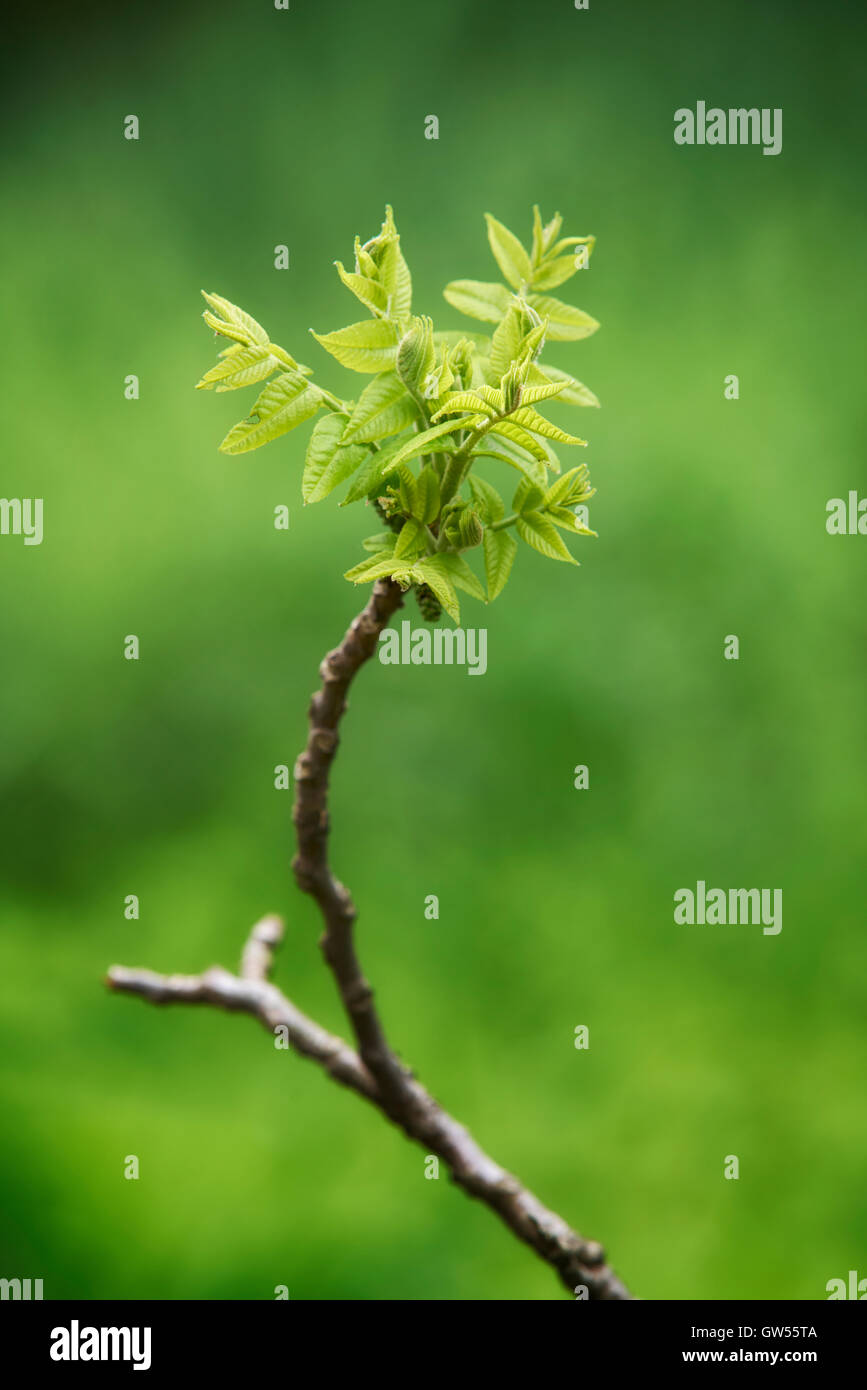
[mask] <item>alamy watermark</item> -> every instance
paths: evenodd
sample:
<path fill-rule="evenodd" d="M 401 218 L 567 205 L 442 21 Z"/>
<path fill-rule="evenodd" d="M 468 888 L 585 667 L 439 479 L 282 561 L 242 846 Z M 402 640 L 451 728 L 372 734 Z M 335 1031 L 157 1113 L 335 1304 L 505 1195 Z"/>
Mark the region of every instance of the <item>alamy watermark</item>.
<path fill-rule="evenodd" d="M 24 537 L 24 546 L 41 545 L 43 538 L 43 498 L 0 498 L 0 536 L 14 535 Z"/>
<path fill-rule="evenodd" d="M 859 1278 L 858 1270 L 850 1269 L 848 1273 L 848 1281 L 838 1277 L 830 1279 L 825 1286 L 829 1301 L 838 1300 L 852 1300 L 863 1301 L 867 1300 L 867 1278 Z"/>
<path fill-rule="evenodd" d="M 43 1297 L 43 1279 L 19 1278 L 0 1278 L 0 1300 L 25 1301 L 41 1301 Z"/>
<path fill-rule="evenodd" d="M 410 621 L 403 620 L 399 632 L 395 629 L 386 629 L 379 636 L 379 659 L 382 664 L 449 665 L 467 665 L 468 675 L 481 675 L 487 671 L 487 629 L 468 629 L 420 628 L 413 630 Z"/>
<path fill-rule="evenodd" d="M 680 108 L 674 112 L 674 142 L 679 145 L 706 145 L 761 144 L 763 155 L 778 155 L 782 148 L 782 108 L 708 108 L 703 100 L 698 100 L 695 111 L 690 108 Z"/>
<path fill-rule="evenodd" d="M 132 1361 L 134 1371 L 150 1369 L 151 1364 L 151 1341 L 152 1331 L 150 1327 L 103 1327 L 87 1326 L 81 1327 L 77 1319 L 73 1319 L 69 1327 L 57 1326 L 51 1330 L 50 1358 L 55 1361 Z"/>
<path fill-rule="evenodd" d="M 782 889 L 734 888 L 727 890 L 719 888 L 706 889 L 705 881 L 699 880 L 695 889 L 681 888 L 674 892 L 674 920 L 676 924 L 721 925 L 762 925 L 764 935 L 777 935 L 782 929 Z"/>
<path fill-rule="evenodd" d="M 826 531 L 832 535 L 867 535 L 867 498 L 860 499 L 856 490 L 849 490 L 847 499 L 839 498 L 830 498 L 826 504 Z"/>

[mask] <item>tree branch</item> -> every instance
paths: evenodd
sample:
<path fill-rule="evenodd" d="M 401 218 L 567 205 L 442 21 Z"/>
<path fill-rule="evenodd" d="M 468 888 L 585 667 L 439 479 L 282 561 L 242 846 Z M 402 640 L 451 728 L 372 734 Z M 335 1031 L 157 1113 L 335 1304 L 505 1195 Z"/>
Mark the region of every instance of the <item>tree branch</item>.
<path fill-rule="evenodd" d="M 326 960 L 333 973 L 363 1061 L 376 1078 L 390 1114 L 396 1119 L 411 1100 L 407 1073 L 388 1045 L 373 1002 L 373 991 L 363 973 L 354 945 L 353 928 L 358 913 L 349 892 L 331 872 L 328 857 L 329 814 L 328 791 L 330 769 L 338 747 L 338 726 L 347 706 L 347 692 L 355 675 L 375 651 L 380 633 L 403 601 L 402 589 L 391 580 L 376 581 L 368 604 L 353 621 L 339 646 L 327 654 L 320 666 L 321 686 L 309 702 L 309 738 L 294 767 L 295 799 L 293 813 L 298 849 L 292 865 L 298 887 L 315 897 L 326 928 L 320 943 Z"/>
<path fill-rule="evenodd" d="M 454 1181 L 470 1195 L 484 1202 L 523 1241 L 554 1268 L 570 1293 L 583 1286 L 590 1300 L 625 1300 L 633 1297 L 606 1264 L 601 1245 L 587 1241 L 486 1154 L 462 1125 L 444 1110 L 391 1050 L 355 949 L 353 930 L 357 912 L 349 892 L 331 871 L 328 856 L 328 778 L 338 745 L 338 727 L 347 707 L 347 692 L 360 667 L 374 655 L 380 634 L 403 601 L 402 591 L 392 580 L 380 580 L 338 647 L 327 654 L 320 666 L 321 686 L 310 699 L 308 740 L 294 767 L 296 791 L 293 814 L 298 848 L 292 865 L 298 886 L 316 900 L 325 925 L 321 945 L 352 1028 L 358 1052 L 307 1017 L 268 980 L 274 952 L 282 937 L 281 920 L 268 916 L 256 924 L 244 948 L 239 976 L 215 966 L 198 976 L 165 976 L 113 965 L 105 982 L 115 991 L 138 995 L 154 1003 L 204 1003 L 253 1015 L 271 1032 L 282 1026 L 294 1051 L 319 1063 L 334 1080 L 363 1096 L 409 1137 L 446 1164 Z"/>
<path fill-rule="evenodd" d="M 246 1012 L 258 1019 L 270 1034 L 283 1027 L 289 1044 L 299 1055 L 319 1063 L 332 1079 L 365 1098 L 423 1148 L 443 1160 L 457 1185 L 496 1212 L 510 1229 L 556 1270 L 570 1294 L 583 1284 L 590 1300 L 624 1300 L 632 1297 L 606 1264 L 600 1245 L 585 1240 L 481 1149 L 464 1127 L 445 1111 L 418 1081 L 403 1073 L 412 1102 L 401 1115 L 394 1114 L 378 1083 L 352 1048 L 302 1013 L 267 977 L 274 951 L 283 933 L 279 918 L 268 917 L 254 927 L 242 956 L 242 973 L 237 976 L 215 966 L 198 976 L 164 976 L 148 970 L 111 966 L 105 982 L 113 991 L 136 995 L 154 1004 L 209 1004 L 234 1012 Z"/>

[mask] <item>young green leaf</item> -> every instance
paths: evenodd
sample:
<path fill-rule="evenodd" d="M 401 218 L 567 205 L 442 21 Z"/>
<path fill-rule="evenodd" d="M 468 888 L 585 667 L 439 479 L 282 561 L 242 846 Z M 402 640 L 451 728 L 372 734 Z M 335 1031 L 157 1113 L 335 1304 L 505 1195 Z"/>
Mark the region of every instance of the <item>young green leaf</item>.
<path fill-rule="evenodd" d="M 445 415 L 456 414 L 467 411 L 480 412 L 485 415 L 490 415 L 492 411 L 489 405 L 479 392 L 471 391 L 451 393 L 431 418 L 435 422 Z"/>
<path fill-rule="evenodd" d="M 524 477 L 519 484 L 514 495 L 512 506 L 514 511 L 519 514 L 535 510 L 543 504 L 544 488 L 539 486 L 529 479 Z"/>
<path fill-rule="evenodd" d="M 533 222 L 532 245 L 531 249 L 532 257 L 532 262 L 534 266 L 539 264 L 543 258 L 545 249 L 543 239 L 543 228 L 540 211 L 538 205 L 534 205 L 533 212 Z"/>
<path fill-rule="evenodd" d="M 513 361 L 519 356 L 524 334 L 524 315 L 519 305 L 512 303 L 493 334 L 490 356 L 491 372 L 498 381 L 507 370 Z"/>
<path fill-rule="evenodd" d="M 483 384 L 475 388 L 485 404 L 489 414 L 501 414 L 505 409 L 505 396 L 502 389 L 487 384 Z"/>
<path fill-rule="evenodd" d="M 368 319 L 325 335 L 320 335 L 311 330 L 314 337 L 328 352 L 344 365 L 360 373 L 379 373 L 394 363 L 398 339 L 398 330 L 393 322 L 382 319 Z"/>
<path fill-rule="evenodd" d="M 575 445 L 586 445 L 587 441 L 567 433 L 547 420 L 532 407 L 522 405 L 519 409 L 515 410 L 510 418 L 519 426 L 534 433 L 561 443 Z"/>
<path fill-rule="evenodd" d="M 539 291 L 553 289 L 564 283 L 576 273 L 578 268 L 573 255 L 565 255 L 546 262 L 533 273 L 531 284 L 533 291 Z"/>
<path fill-rule="evenodd" d="M 433 337 L 432 321 L 427 317 L 414 317 L 399 342 L 396 359 L 396 368 L 398 376 L 409 391 L 418 396 L 426 379 L 435 367 L 436 353 Z"/>
<path fill-rule="evenodd" d="M 505 513 L 504 503 L 499 493 L 489 482 L 471 473 L 468 479 L 470 492 L 477 512 L 485 526 L 502 519 Z"/>
<path fill-rule="evenodd" d="M 400 249 L 400 238 L 395 225 L 392 208 L 387 205 L 381 236 L 383 244 L 379 265 L 379 278 L 388 300 L 390 317 L 401 323 L 410 316 L 412 293 L 412 284 L 409 269 Z"/>
<path fill-rule="evenodd" d="M 432 467 L 426 466 L 415 481 L 413 504 L 413 516 L 426 526 L 433 522 L 439 513 L 440 509 L 440 489 L 439 480 L 436 473 Z"/>
<path fill-rule="evenodd" d="M 268 335 L 263 327 L 251 316 L 237 306 L 220 296 L 202 291 L 203 296 L 213 312 L 207 310 L 203 312 L 204 321 L 218 334 L 248 346 L 257 345 L 266 346 L 269 341 Z"/>
<path fill-rule="evenodd" d="M 396 468 L 397 484 L 389 487 L 388 491 L 393 494 L 398 508 L 405 516 L 410 517 L 414 516 L 416 509 L 415 503 L 417 484 L 417 480 L 405 463 L 399 463 Z"/>
<path fill-rule="evenodd" d="M 344 573 L 344 578 L 355 583 L 371 582 L 381 578 L 389 577 L 400 569 L 400 562 L 395 560 L 394 556 L 381 556 L 375 555 L 361 562 Z"/>
<path fill-rule="evenodd" d="M 407 435 L 391 441 L 386 447 L 370 454 L 367 463 L 363 464 L 359 472 L 340 505 L 345 506 L 373 494 L 395 470 L 394 458 L 408 440 L 412 440 L 415 435 Z"/>
<path fill-rule="evenodd" d="M 539 511 L 530 510 L 519 517 L 516 526 L 518 533 L 525 542 L 544 556 L 577 565 L 578 563 L 571 554 L 553 524 Z"/>
<path fill-rule="evenodd" d="M 519 289 L 529 280 L 531 271 L 530 258 L 518 238 L 493 216 L 486 214 L 489 244 L 505 279 L 514 289 Z"/>
<path fill-rule="evenodd" d="M 302 496 L 305 504 L 319 502 L 348 477 L 365 461 L 369 452 L 366 447 L 358 445 L 341 446 L 341 439 L 346 423 L 346 415 L 331 414 L 322 418 L 315 426 L 308 445 L 302 483 Z"/>
<path fill-rule="evenodd" d="M 579 522 L 575 513 L 566 507 L 550 506 L 545 508 L 544 515 L 552 521 L 554 525 L 576 534 L 591 536 L 597 536 L 597 533 Z"/>
<path fill-rule="evenodd" d="M 506 530 L 494 531 L 486 529 L 483 542 L 484 558 L 489 601 L 493 601 L 502 591 L 509 577 L 518 547 L 516 541 Z"/>
<path fill-rule="evenodd" d="M 512 296 L 504 286 L 498 283 L 490 283 L 471 280 L 459 280 L 450 283 L 443 292 L 447 302 L 468 316 L 487 322 L 499 323 L 512 301 Z"/>
<path fill-rule="evenodd" d="M 210 369 L 197 384 L 197 389 L 216 389 L 218 393 L 240 388 L 263 380 L 281 365 L 270 351 L 270 344 L 248 346 L 238 343 L 231 349 L 221 354 L 221 360 Z"/>
<path fill-rule="evenodd" d="M 479 416 L 468 416 L 453 420 L 448 420 L 416 434 L 409 439 L 395 455 L 391 462 L 392 468 L 420 455 L 432 452 L 430 447 L 434 440 L 439 440 L 436 451 L 441 452 L 449 447 L 444 441 L 444 437 L 462 429 L 475 429 L 479 421 Z"/>
<path fill-rule="evenodd" d="M 417 418 L 417 410 L 404 385 L 393 371 L 380 373 L 364 390 L 350 416 L 343 439 L 344 443 L 377 441 L 397 433 L 404 429 Z"/>
<path fill-rule="evenodd" d="M 576 274 L 581 266 L 575 248 L 580 245 L 586 248 L 587 262 L 595 244 L 595 237 L 590 237 L 574 237 L 564 238 L 552 247 L 542 263 L 533 271 L 532 290 L 538 291 L 556 288 Z M 561 254 L 569 249 L 567 254 Z"/>
<path fill-rule="evenodd" d="M 471 360 L 468 385 L 473 389 L 480 389 L 485 384 L 493 386 L 497 384 L 500 378 L 493 371 L 490 364 L 490 359 L 475 352 Z"/>
<path fill-rule="evenodd" d="M 568 247 L 573 249 L 579 246 L 587 248 L 587 260 L 594 249 L 596 240 L 595 236 L 573 236 L 562 238 L 551 246 L 547 254 L 547 258 L 559 257 Z"/>
<path fill-rule="evenodd" d="M 581 339 L 594 333 L 599 327 L 598 321 L 579 309 L 553 298 L 534 293 L 527 296 L 529 302 L 541 317 L 548 320 L 547 336 L 550 341 L 569 341 Z"/>
<path fill-rule="evenodd" d="M 547 467 L 559 473 L 559 465 L 557 460 L 550 461 L 546 450 L 550 449 L 545 440 L 529 437 L 536 447 L 538 456 L 530 455 L 525 447 L 500 433 L 497 425 L 496 430 L 486 435 L 474 451 L 474 457 L 486 455 L 502 459 L 528 476 L 539 482 L 540 486 L 547 486 Z"/>
<path fill-rule="evenodd" d="M 540 263 L 544 256 L 548 254 L 559 233 L 562 223 L 562 216 L 558 213 L 543 227 L 538 206 L 534 206 L 533 251 L 533 259 L 534 265 Z"/>
<path fill-rule="evenodd" d="M 316 388 L 309 386 L 304 377 L 297 373 L 289 372 L 274 378 L 259 395 L 248 418 L 234 426 L 221 443 L 219 451 L 232 455 L 250 451 L 278 438 L 315 414 L 322 404 L 322 395 Z"/>
<path fill-rule="evenodd" d="M 566 388 L 566 382 L 550 382 L 542 385 L 523 385 L 521 393 L 521 403 L 525 406 L 537 403 L 542 400 L 551 398 L 560 395 Z"/>
<path fill-rule="evenodd" d="M 381 284 L 370 278 L 354 272 L 347 272 L 339 259 L 335 264 L 342 282 L 356 297 L 363 304 L 376 316 L 381 316 L 386 311 L 388 303 L 388 297 Z"/>
<path fill-rule="evenodd" d="M 394 552 L 395 559 L 402 559 L 406 561 L 416 556 L 425 549 L 427 538 L 427 533 L 425 525 L 414 517 L 410 517 L 404 524 L 398 536 Z"/>
<path fill-rule="evenodd" d="M 454 587 L 484 602 L 488 601 L 485 590 L 477 576 L 463 557 L 455 552 L 444 551 L 438 553 L 436 557 L 438 567 L 446 572 Z"/>
<path fill-rule="evenodd" d="M 440 348 L 440 357 L 420 384 L 421 393 L 426 401 L 438 401 L 453 385 L 455 381 L 455 376 L 447 349 L 443 344 Z"/>
<path fill-rule="evenodd" d="M 549 455 L 540 442 L 533 435 L 509 418 L 498 422 L 492 427 L 491 434 L 500 436 L 518 445 L 535 459 L 547 466 L 551 466 Z M 515 463 L 519 460 L 510 460 Z"/>
<path fill-rule="evenodd" d="M 390 532 L 381 532 L 366 538 L 362 542 L 362 548 L 373 554 L 378 555 L 381 559 L 383 552 L 393 553 L 394 545 L 394 533 Z"/>
<path fill-rule="evenodd" d="M 360 238 L 356 235 L 354 242 L 355 266 L 356 272 L 374 281 L 378 281 L 378 268 L 377 263 L 361 243 Z"/>
<path fill-rule="evenodd" d="M 589 488 L 589 478 L 587 466 L 583 464 L 570 470 L 555 481 L 545 493 L 544 507 L 561 506 L 569 506 L 582 501 L 592 494 L 593 490 Z"/>

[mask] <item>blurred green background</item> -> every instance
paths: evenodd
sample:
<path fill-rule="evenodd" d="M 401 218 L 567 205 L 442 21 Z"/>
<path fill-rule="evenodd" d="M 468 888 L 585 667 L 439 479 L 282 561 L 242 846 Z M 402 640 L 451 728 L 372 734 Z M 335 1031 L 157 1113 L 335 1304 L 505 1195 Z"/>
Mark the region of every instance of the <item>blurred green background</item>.
<path fill-rule="evenodd" d="M 40 9 L 39 33 L 11 20 L 3 101 L 15 135 L 4 147 L 4 495 L 45 497 L 44 545 L 0 538 L 2 840 L 2 1275 L 44 1278 L 46 1297 L 269 1298 L 284 1283 L 293 1298 L 548 1299 L 562 1296 L 550 1271 L 446 1180 L 425 1181 L 423 1154 L 312 1066 L 275 1048 L 252 1021 L 207 1010 L 159 1011 L 101 989 L 109 962 L 181 971 L 235 962 L 248 927 L 266 910 L 288 916 L 277 981 L 323 1024 L 346 1031 L 317 948 L 317 914 L 290 882 L 290 793 L 273 789 L 273 768 L 299 751 L 318 663 L 364 599 L 340 577 L 374 526 L 361 508 L 300 507 L 299 480 L 307 429 L 240 459 L 220 456 L 216 445 L 254 397 L 193 392 L 215 349 L 199 317 L 201 286 L 239 302 L 340 392 L 356 382 L 307 337 L 361 316 L 331 267 L 394 206 L 420 310 L 442 327 L 474 327 L 440 298 L 449 278 L 496 278 L 483 232 L 485 210 L 526 235 L 533 202 L 598 240 L 591 269 L 560 292 L 602 321 L 596 337 L 548 353 L 599 393 L 603 410 L 551 413 L 589 438 L 596 540 L 579 541 L 580 571 L 523 551 L 506 594 L 488 610 L 465 600 L 465 623 L 488 628 L 489 672 L 370 665 L 354 692 L 333 790 L 333 862 L 360 905 L 359 944 L 395 1046 L 493 1154 L 585 1233 L 604 1242 L 616 1269 L 643 1298 L 823 1298 L 828 1279 L 866 1268 L 864 839 L 865 540 L 825 534 L 825 501 L 866 486 L 863 368 L 865 206 L 856 189 L 864 158 L 863 15 L 843 4 L 554 3 L 272 7 L 263 3 Z M 702 877 L 709 885 L 783 888 L 783 932 L 674 926 L 672 893 Z M 673 110 L 696 103 L 784 108 L 783 149 L 675 147 Z M 126 633 L 141 638 L 139 663 L 121 659 Z M 575 764 L 590 765 L 590 791 L 573 790 Z M 288 534 L 271 525 L 278 503 L 292 507 Z M 722 660 L 726 634 L 740 636 L 740 661 Z M 140 1181 L 123 1180 L 124 1155 L 139 1155 Z M 722 1179 L 725 1155 L 740 1156 L 740 1181 Z M 138 144 L 121 135 L 127 113 L 141 118 Z M 590 1051 L 572 1046 L 577 1023 L 591 1026 Z M 290 270 L 273 269 L 275 244 L 289 244 Z M 740 375 L 740 400 L 723 399 L 726 374 Z M 126 374 L 140 375 L 141 399 L 124 400 Z M 422 915 L 428 893 L 440 895 L 440 921 Z M 128 893 L 141 898 L 140 921 L 122 915 Z M 429 113 L 440 117 L 439 142 L 422 138 Z"/>

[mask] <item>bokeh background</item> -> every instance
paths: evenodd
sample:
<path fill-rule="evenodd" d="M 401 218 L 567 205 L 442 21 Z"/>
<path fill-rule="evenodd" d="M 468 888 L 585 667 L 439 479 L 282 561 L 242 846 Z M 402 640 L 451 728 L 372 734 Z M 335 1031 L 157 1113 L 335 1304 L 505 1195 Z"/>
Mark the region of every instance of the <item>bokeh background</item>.
<path fill-rule="evenodd" d="M 328 4 L 212 3 L 204 6 L 39 6 L 38 28 L 11 16 L 2 95 L 12 136 L 4 145 L 3 495 L 45 497 L 44 545 L 0 538 L 0 767 L 2 771 L 2 1275 L 44 1278 L 46 1297 L 270 1298 L 279 1283 L 298 1299 L 548 1299 L 562 1296 L 549 1270 L 448 1182 L 423 1179 L 423 1154 L 310 1065 L 275 1049 L 251 1020 L 207 1011 L 159 1011 L 101 988 L 111 961 L 182 971 L 235 962 L 247 928 L 266 910 L 289 918 L 276 979 L 321 1022 L 345 1031 L 317 946 L 317 915 L 289 880 L 291 794 L 273 789 L 273 768 L 299 751 L 317 666 L 362 600 L 340 577 L 374 526 L 361 509 L 299 505 L 306 428 L 250 456 L 224 458 L 216 445 L 254 397 L 193 392 L 215 349 L 199 317 L 201 286 L 240 302 L 340 392 L 356 382 L 307 337 L 355 317 L 331 263 L 375 231 L 392 201 L 422 310 L 441 327 L 470 327 L 440 297 L 452 277 L 496 278 L 483 232 L 485 210 L 526 234 L 533 202 L 598 240 L 591 270 L 561 291 L 602 321 L 598 335 L 549 354 L 599 393 L 602 411 L 551 412 L 589 437 L 597 540 L 579 542 L 580 571 L 522 552 L 507 592 L 488 611 L 466 599 L 465 622 L 489 628 L 489 672 L 370 666 L 356 687 L 333 788 L 334 864 L 360 904 L 359 943 L 395 1045 L 492 1153 L 587 1234 L 643 1298 L 823 1298 L 828 1279 L 867 1269 L 864 744 L 866 539 L 826 535 L 825 501 L 866 486 L 864 394 L 863 12 L 845 3 L 555 3 Z M 672 893 L 702 877 L 711 885 L 783 888 L 783 932 L 675 927 Z M 672 111 L 697 101 L 784 109 L 784 149 L 675 147 Z M 126 633 L 141 638 L 138 664 L 121 659 Z M 575 764 L 590 765 L 590 791 L 573 790 Z M 271 525 L 278 503 L 292 507 L 288 534 Z M 725 1155 L 740 1156 L 740 1181 L 723 1181 Z M 122 138 L 127 113 L 141 118 L 139 143 Z M 140 921 L 123 918 L 126 894 L 141 896 Z M 577 1023 L 591 1026 L 590 1051 L 572 1046 Z M 289 244 L 290 270 L 273 269 L 275 244 Z M 140 1181 L 123 1180 L 126 1154 L 139 1155 Z M 740 636 L 740 661 L 722 659 L 728 633 Z M 740 400 L 723 399 L 726 374 L 740 375 Z M 140 375 L 141 399 L 124 400 L 126 374 Z M 440 117 L 439 142 L 422 138 L 428 113 Z M 440 895 L 440 921 L 422 915 L 428 893 Z"/>

